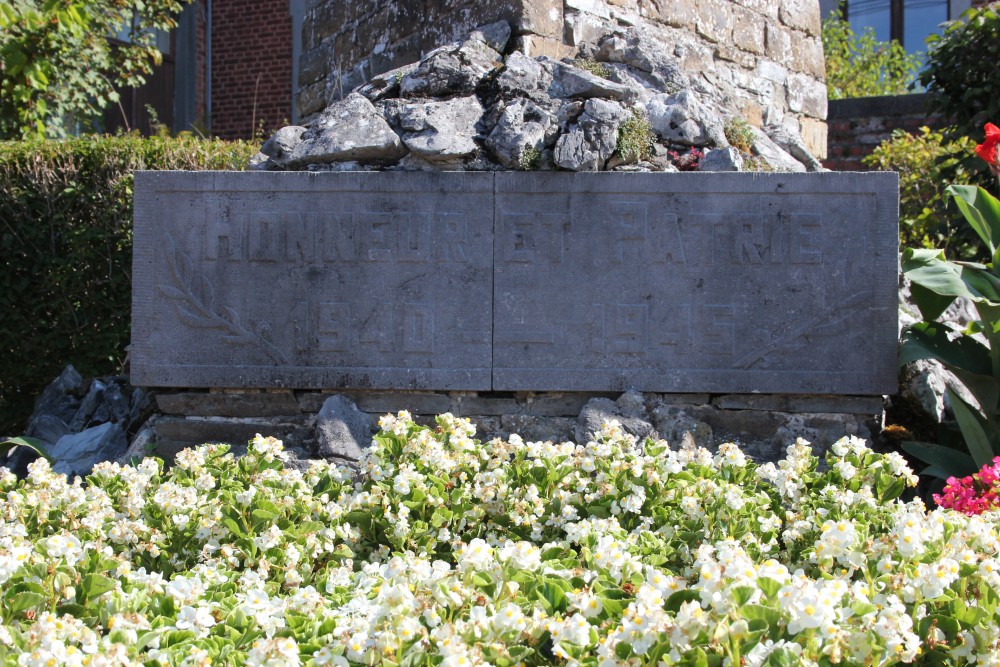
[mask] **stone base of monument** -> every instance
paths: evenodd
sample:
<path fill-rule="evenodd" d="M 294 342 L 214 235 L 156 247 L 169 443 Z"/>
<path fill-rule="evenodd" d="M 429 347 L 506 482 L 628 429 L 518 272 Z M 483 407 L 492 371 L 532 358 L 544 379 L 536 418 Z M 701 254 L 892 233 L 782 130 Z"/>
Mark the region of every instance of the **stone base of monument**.
<path fill-rule="evenodd" d="M 782 458 L 786 447 L 802 436 L 820 451 L 847 434 L 871 440 L 882 428 L 883 408 L 881 397 L 863 396 L 701 394 L 544 392 L 446 392 L 356 391 L 329 392 L 274 390 L 214 390 L 206 391 L 161 391 L 156 398 L 161 415 L 153 426 L 156 454 L 169 459 L 183 448 L 207 442 L 226 442 L 238 447 L 258 433 L 279 437 L 298 458 L 324 458 L 322 436 L 317 427 L 317 416 L 325 402 L 333 395 L 345 396 L 370 418 L 371 432 L 376 432 L 378 416 L 406 408 L 420 423 L 431 424 L 435 415 L 447 412 L 470 418 L 477 427 L 477 438 L 485 440 L 517 433 L 526 440 L 585 441 L 605 419 L 618 419 L 627 430 L 641 437 L 663 438 L 676 447 L 691 443 L 712 448 L 723 442 L 736 441 L 758 461 L 775 461 Z"/>

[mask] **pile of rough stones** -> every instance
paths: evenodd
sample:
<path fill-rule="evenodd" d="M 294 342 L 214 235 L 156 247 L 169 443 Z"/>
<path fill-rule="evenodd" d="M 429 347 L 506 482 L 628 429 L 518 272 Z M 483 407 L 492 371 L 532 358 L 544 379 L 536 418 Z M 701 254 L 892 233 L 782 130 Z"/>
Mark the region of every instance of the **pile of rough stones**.
<path fill-rule="evenodd" d="M 674 171 L 678 170 L 803 172 L 824 170 L 796 134 L 777 126 L 755 129 L 719 107 L 705 91 L 698 91 L 658 39 L 637 28 L 607 36 L 576 60 L 557 61 L 543 56 L 532 58 L 516 51 L 503 56 L 512 30 L 503 20 L 474 30 L 465 41 L 434 49 L 418 63 L 381 74 L 330 105 L 306 126 L 285 126 L 266 141 L 250 166 L 266 170 L 351 171 L 363 170 L 448 170 L 559 169 L 574 171 Z M 728 142 L 725 128 L 735 123 L 744 131 L 739 150 Z"/>

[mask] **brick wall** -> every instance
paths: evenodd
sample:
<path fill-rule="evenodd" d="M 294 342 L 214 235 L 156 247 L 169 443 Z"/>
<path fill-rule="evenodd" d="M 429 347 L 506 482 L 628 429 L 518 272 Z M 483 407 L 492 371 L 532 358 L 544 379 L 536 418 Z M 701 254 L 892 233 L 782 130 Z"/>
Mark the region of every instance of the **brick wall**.
<path fill-rule="evenodd" d="M 287 0 L 215 0 L 212 4 L 212 73 L 211 134 L 227 139 L 250 138 L 261 122 L 266 133 L 292 121 L 292 23 Z"/>
<path fill-rule="evenodd" d="M 937 115 L 928 115 L 926 108 L 928 94 L 859 98 L 833 101 L 829 102 L 828 119 L 828 157 L 823 163 L 827 168 L 839 171 L 865 171 L 869 169 L 860 161 L 869 154 L 896 129 L 915 133 L 922 125 L 937 129 L 945 125 L 944 118 Z"/>

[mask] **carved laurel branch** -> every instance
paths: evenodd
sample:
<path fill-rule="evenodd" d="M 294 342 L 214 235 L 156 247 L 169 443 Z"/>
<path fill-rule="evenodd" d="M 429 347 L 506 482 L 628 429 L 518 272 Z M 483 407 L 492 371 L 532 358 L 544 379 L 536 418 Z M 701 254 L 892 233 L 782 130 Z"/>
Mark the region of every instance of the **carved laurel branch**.
<path fill-rule="evenodd" d="M 830 312 L 839 312 L 844 313 L 831 319 L 821 316 L 808 320 L 794 330 L 764 346 L 757 348 L 743 356 L 734 363 L 734 368 L 748 368 L 761 359 L 772 352 L 799 340 L 807 338 L 822 338 L 844 335 L 848 329 L 847 324 L 853 313 L 852 307 L 859 306 L 869 302 L 870 292 L 861 290 L 846 297 L 826 310 Z"/>
<path fill-rule="evenodd" d="M 195 274 L 193 263 L 189 255 L 177 247 L 170 233 L 166 235 L 168 246 L 167 263 L 174 285 L 159 284 L 157 287 L 161 293 L 175 301 L 174 306 L 180 320 L 187 325 L 195 328 L 212 329 L 220 329 L 226 332 L 222 340 L 233 345 L 256 345 L 263 349 L 273 361 L 279 364 L 288 364 L 288 358 L 282 351 L 262 336 L 246 328 L 242 323 L 239 315 L 232 307 L 223 305 L 216 309 L 214 288 L 210 282 L 203 277 Z M 193 290 L 195 280 L 199 283 L 201 297 Z"/>

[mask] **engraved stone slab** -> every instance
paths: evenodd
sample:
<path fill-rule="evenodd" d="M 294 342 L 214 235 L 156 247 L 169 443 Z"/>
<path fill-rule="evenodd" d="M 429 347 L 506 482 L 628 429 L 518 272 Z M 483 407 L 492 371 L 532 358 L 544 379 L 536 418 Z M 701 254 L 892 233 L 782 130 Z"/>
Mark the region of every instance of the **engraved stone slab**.
<path fill-rule="evenodd" d="M 896 388 L 897 298 L 897 179 L 895 174 L 621 174 L 511 173 L 496 174 L 493 390 L 609 391 L 633 388 L 653 392 L 887 394 Z"/>
<path fill-rule="evenodd" d="M 491 345 L 493 178 L 492 174 L 431 173 L 310 173 L 142 172 L 135 174 L 132 381 L 136 386 L 215 387 L 383 388 L 482 390 L 490 389 Z"/>

